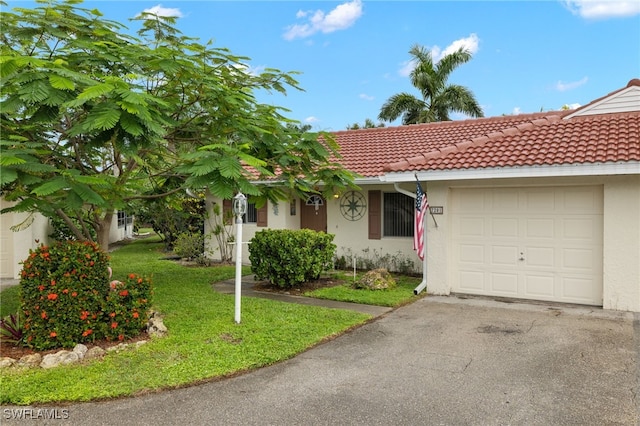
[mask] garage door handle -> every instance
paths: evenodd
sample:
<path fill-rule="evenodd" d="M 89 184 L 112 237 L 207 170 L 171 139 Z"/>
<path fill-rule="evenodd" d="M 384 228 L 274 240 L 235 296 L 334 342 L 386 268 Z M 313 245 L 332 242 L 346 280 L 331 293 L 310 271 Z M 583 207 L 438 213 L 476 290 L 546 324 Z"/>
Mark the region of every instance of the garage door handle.
<path fill-rule="evenodd" d="M 521 251 L 519 259 L 520 261 L 524 261 L 525 260 L 524 255 L 523 251 L 522 253 Z"/>

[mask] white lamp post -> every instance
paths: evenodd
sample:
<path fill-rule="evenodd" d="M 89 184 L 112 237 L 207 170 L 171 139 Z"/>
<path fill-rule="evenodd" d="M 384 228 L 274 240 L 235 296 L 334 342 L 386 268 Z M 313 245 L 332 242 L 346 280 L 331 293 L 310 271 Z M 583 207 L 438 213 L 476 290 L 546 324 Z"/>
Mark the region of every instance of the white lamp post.
<path fill-rule="evenodd" d="M 236 260 L 235 283 L 235 322 L 239 324 L 241 320 L 241 296 L 242 256 L 242 227 L 243 221 L 242 217 L 247 211 L 247 197 L 240 192 L 233 198 L 232 210 L 236 218 L 236 237 L 235 241 L 236 245 Z"/>

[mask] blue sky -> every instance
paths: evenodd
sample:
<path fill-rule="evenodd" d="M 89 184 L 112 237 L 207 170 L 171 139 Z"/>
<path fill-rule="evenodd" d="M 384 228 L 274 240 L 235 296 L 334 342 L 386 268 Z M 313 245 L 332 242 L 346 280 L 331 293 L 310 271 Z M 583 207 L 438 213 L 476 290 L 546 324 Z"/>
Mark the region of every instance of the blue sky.
<path fill-rule="evenodd" d="M 228 48 L 235 54 L 251 57 L 248 66 L 257 71 L 265 67 L 302 72 L 297 78 L 305 92 L 290 91 L 286 97 L 264 93 L 259 96 L 260 101 L 288 108 L 287 116 L 312 125 L 315 130 L 340 130 L 353 123 L 363 123 L 366 117 L 376 121 L 381 105 L 393 94 L 406 92 L 419 96 L 406 77 L 410 67 L 408 50 L 417 43 L 433 51 L 434 58 L 462 46 L 473 52 L 473 60 L 459 67 L 451 76 L 449 82 L 466 86 L 474 92 L 486 116 L 555 110 L 565 105 L 580 106 L 625 86 L 631 78 L 640 78 L 640 2 L 586 0 L 556 1 L 341 1 L 118 1 L 85 1 L 84 8 L 99 8 L 107 18 L 135 26 L 127 20 L 145 10 L 179 17 L 178 26 L 184 34 L 215 42 L 215 46 Z M 10 6 L 32 7 L 32 2 L 9 1 Z M 455 114 L 454 119 L 466 118 Z"/>

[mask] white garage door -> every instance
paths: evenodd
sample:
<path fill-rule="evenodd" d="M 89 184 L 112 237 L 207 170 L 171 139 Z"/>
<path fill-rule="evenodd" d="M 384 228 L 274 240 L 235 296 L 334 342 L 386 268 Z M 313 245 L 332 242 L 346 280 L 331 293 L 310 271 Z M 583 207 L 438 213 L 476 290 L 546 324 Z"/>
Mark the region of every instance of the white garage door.
<path fill-rule="evenodd" d="M 603 187 L 574 187 L 543 187 L 454 189 L 452 193 L 453 239 L 452 292 L 553 301 L 602 306 Z"/>

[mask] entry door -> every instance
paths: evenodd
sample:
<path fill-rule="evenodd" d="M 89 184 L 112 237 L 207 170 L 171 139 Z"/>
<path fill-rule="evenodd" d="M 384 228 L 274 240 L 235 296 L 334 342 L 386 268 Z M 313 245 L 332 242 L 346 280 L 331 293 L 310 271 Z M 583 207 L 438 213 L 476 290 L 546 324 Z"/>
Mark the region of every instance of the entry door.
<path fill-rule="evenodd" d="M 302 201 L 301 205 L 300 228 L 303 229 L 309 229 L 317 231 L 327 232 L 327 216 L 326 203 L 323 197 L 317 195 L 313 195 Z"/>
<path fill-rule="evenodd" d="M 453 241 L 452 288 L 453 292 L 597 305 L 602 305 L 603 213 L 603 187 L 578 186 L 574 187 L 549 187 L 453 189 L 452 194 Z"/>

